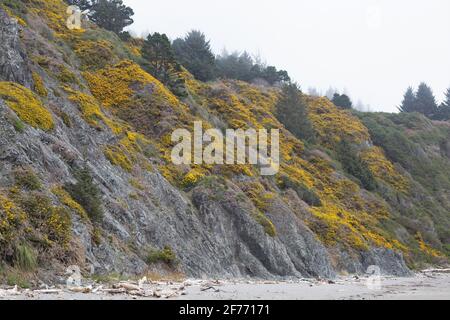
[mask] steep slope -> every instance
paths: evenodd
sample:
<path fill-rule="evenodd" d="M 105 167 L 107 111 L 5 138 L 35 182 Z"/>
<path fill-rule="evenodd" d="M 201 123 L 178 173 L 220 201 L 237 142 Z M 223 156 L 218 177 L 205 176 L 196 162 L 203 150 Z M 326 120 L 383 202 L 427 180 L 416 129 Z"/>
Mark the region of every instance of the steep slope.
<path fill-rule="evenodd" d="M 404 260 L 411 266 L 424 262 L 445 262 L 449 242 L 448 185 L 449 146 L 439 143 L 434 135 L 421 135 L 428 130 L 447 137 L 448 124 L 427 123 L 412 134 L 398 116 L 355 114 L 340 110 L 325 98 L 304 97 L 319 140 L 317 146 L 306 145 L 282 127 L 273 114 L 279 93 L 277 88 L 260 87 L 237 81 L 198 82 L 185 71 L 182 75 L 186 81 L 189 97 L 180 99 L 140 67 L 139 48 L 90 23 L 81 31 L 70 31 L 65 26 L 65 4 L 59 0 L 4 1 L 0 14 L 0 253 L 4 277 L 29 270 L 41 277 L 58 275 L 67 265 L 76 264 L 88 271 L 91 264 L 97 274 L 141 274 L 149 271 L 177 270 L 192 276 L 239 277 L 317 276 L 332 277 L 338 272 L 363 273 L 369 265 L 379 265 L 384 273 L 402 275 L 410 273 Z M 205 128 L 281 128 L 281 172 L 274 177 L 261 177 L 258 168 L 250 165 L 194 166 L 174 166 L 170 160 L 172 131 L 176 128 L 192 129 L 195 120 L 202 120 Z M 336 157 L 335 147 L 343 138 L 355 145 L 382 187 L 374 192 L 365 191 L 356 179 L 344 173 Z M 377 128 L 388 120 L 391 130 L 408 131 L 404 138 L 416 147 L 413 154 L 433 152 L 430 161 L 439 162 L 434 175 L 445 181 L 437 191 L 433 181 L 420 171 L 421 161 L 404 154 L 406 163 L 391 154 L 391 139 L 384 139 Z M 99 189 L 100 198 L 87 203 L 70 192 L 70 186 L 79 184 L 90 190 Z M 314 204 L 307 200 L 306 193 L 318 199 Z"/>

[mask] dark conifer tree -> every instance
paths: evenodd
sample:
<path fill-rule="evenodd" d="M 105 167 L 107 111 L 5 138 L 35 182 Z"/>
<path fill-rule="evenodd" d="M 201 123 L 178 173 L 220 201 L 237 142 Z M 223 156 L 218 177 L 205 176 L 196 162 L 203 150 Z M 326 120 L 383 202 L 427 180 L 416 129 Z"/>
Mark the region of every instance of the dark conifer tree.
<path fill-rule="evenodd" d="M 430 87 L 424 83 L 421 83 L 418 88 L 416 95 L 416 100 L 415 104 L 416 111 L 423 114 L 429 118 L 433 118 L 437 116 L 438 112 L 438 106 L 436 100 Z"/>
<path fill-rule="evenodd" d="M 124 28 L 130 25 L 135 21 L 131 18 L 134 14 L 133 9 L 123 4 L 123 0 L 96 0 L 90 10 L 89 16 L 91 20 L 99 26 L 103 28 L 111 31 L 119 35 L 121 34 Z"/>
<path fill-rule="evenodd" d="M 174 52 L 171 44 L 168 38 L 165 34 L 156 33 L 148 35 L 145 41 L 142 50 L 142 57 L 145 61 L 143 68 L 171 89 L 173 93 L 179 96 L 186 96 L 186 90 L 185 83 L 182 77 L 180 77 L 181 68 L 180 64 L 176 61 Z"/>
<path fill-rule="evenodd" d="M 297 85 L 292 83 L 290 83 L 283 86 L 281 95 L 276 106 L 276 117 L 285 127 L 288 130 L 295 136 L 300 139 L 310 142 L 315 142 L 315 133 L 307 113 L 307 107 L 302 98 L 302 94 Z"/>
<path fill-rule="evenodd" d="M 401 106 L 397 109 L 402 112 L 413 112 L 417 111 L 416 108 L 416 97 L 414 91 L 412 87 L 409 87 L 405 93 L 404 96 Z"/>
<path fill-rule="evenodd" d="M 352 102 L 348 96 L 344 94 L 341 95 L 337 93 L 335 93 L 332 100 L 333 104 L 334 104 L 338 107 L 342 108 L 343 109 L 352 109 L 353 106 Z"/>
<path fill-rule="evenodd" d="M 168 38 L 165 34 L 156 33 L 148 35 L 145 41 L 142 50 L 142 56 L 146 61 L 149 71 L 157 78 L 164 83 L 168 83 L 171 73 L 180 71 L 181 69 L 178 63 L 176 62 L 174 53 L 170 42 Z"/>
<path fill-rule="evenodd" d="M 438 115 L 436 118 L 439 120 L 443 120 L 445 121 L 450 120 L 450 88 L 446 91 L 445 95 L 445 99 L 441 104 L 439 107 Z"/>
<path fill-rule="evenodd" d="M 215 79 L 215 57 L 211 50 L 210 43 L 202 32 L 194 30 L 186 34 L 185 38 L 178 38 L 173 43 L 173 48 L 177 59 L 187 70 L 193 74 L 195 78 L 201 81 L 207 81 Z"/>

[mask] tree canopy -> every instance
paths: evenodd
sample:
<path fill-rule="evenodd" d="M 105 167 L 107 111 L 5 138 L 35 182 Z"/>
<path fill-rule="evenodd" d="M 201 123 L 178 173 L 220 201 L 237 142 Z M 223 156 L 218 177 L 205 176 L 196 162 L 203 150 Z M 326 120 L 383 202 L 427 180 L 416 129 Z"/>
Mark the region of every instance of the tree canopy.
<path fill-rule="evenodd" d="M 418 88 L 417 92 L 414 92 L 413 88 L 409 87 L 404 95 L 402 103 L 399 109 L 402 112 L 418 112 L 423 114 L 431 119 L 438 119 L 440 111 L 433 93 L 431 88 L 425 83 L 421 83 Z"/>
<path fill-rule="evenodd" d="M 73 5 L 78 7 L 82 11 L 90 10 L 93 6 L 96 1 L 97 0 L 66 0 L 66 1 L 69 5 Z"/>
<path fill-rule="evenodd" d="M 119 35 L 121 34 L 124 28 L 132 24 L 135 21 L 131 18 L 134 14 L 133 9 L 123 4 L 123 0 L 94 0 L 92 5 L 90 9 L 89 16 L 91 20 L 99 26 L 103 28 L 111 31 Z"/>
<path fill-rule="evenodd" d="M 412 87 L 409 87 L 405 93 L 403 99 L 401 106 L 399 108 L 400 111 L 403 112 L 413 112 L 415 111 L 415 107 L 416 97 L 414 91 Z"/>
<path fill-rule="evenodd" d="M 146 61 L 149 71 L 162 82 L 167 83 L 170 77 L 170 73 L 173 71 L 178 71 L 181 69 L 179 65 L 175 59 L 175 55 L 170 42 L 166 34 L 155 33 L 153 34 L 149 34 L 147 38 L 144 42 L 142 49 L 142 56 Z"/>
<path fill-rule="evenodd" d="M 216 60 L 217 68 L 217 72 L 218 76 L 224 78 L 235 79 L 249 82 L 254 79 L 256 75 L 253 58 L 246 52 L 241 53 L 237 52 L 230 54 L 226 51 L 219 55 Z"/>
<path fill-rule="evenodd" d="M 215 57 L 211 50 L 210 42 L 206 40 L 206 36 L 201 32 L 197 30 L 192 30 L 183 38 L 176 39 L 173 43 L 173 48 L 177 59 L 187 70 L 193 74 L 195 78 L 201 81 L 207 81 L 215 79 Z"/>
<path fill-rule="evenodd" d="M 437 119 L 440 120 L 450 120 L 450 88 L 446 91 L 445 95 L 445 99 L 441 104 L 439 107 L 438 112 Z"/>
<path fill-rule="evenodd" d="M 438 107 L 436 101 L 436 100 L 430 87 L 424 83 L 421 83 L 418 88 L 416 95 L 416 105 L 417 111 L 422 113 L 428 117 L 432 118 L 437 115 L 438 111 Z"/>
<path fill-rule="evenodd" d="M 341 140 L 336 149 L 338 158 L 338 160 L 342 163 L 344 171 L 358 179 L 363 187 L 367 190 L 372 191 L 376 189 L 377 185 L 376 181 L 367 164 L 361 158 L 355 146 L 351 143 L 345 140 Z"/>
<path fill-rule="evenodd" d="M 226 51 L 216 58 L 217 72 L 218 77 L 232 79 L 243 80 L 241 81 L 251 82 L 256 79 L 264 79 L 268 84 L 273 85 L 279 83 L 283 83 L 290 82 L 291 80 L 287 72 L 283 70 L 277 70 L 277 68 L 273 66 L 265 66 L 264 64 L 257 62 L 246 52 L 241 53 L 235 52 L 229 55 Z"/>
<path fill-rule="evenodd" d="M 353 105 L 351 99 L 345 94 L 340 95 L 342 94 L 335 93 L 332 99 L 333 104 L 343 109 L 352 109 Z"/>
<path fill-rule="evenodd" d="M 311 123 L 308 117 L 306 105 L 302 98 L 302 94 L 297 85 L 293 83 L 288 83 L 283 86 L 281 95 L 276 106 L 276 117 L 285 127 L 288 130 L 295 136 L 307 142 L 315 142 L 315 133 Z"/>
<path fill-rule="evenodd" d="M 184 95 L 185 91 L 184 80 L 179 76 L 179 72 L 181 72 L 181 65 L 176 61 L 174 52 L 171 43 L 166 34 L 155 33 L 153 34 L 149 34 L 144 43 L 142 49 L 142 57 L 145 61 L 144 68 L 145 69 L 159 80 L 170 87 L 173 92 L 178 95 Z"/>

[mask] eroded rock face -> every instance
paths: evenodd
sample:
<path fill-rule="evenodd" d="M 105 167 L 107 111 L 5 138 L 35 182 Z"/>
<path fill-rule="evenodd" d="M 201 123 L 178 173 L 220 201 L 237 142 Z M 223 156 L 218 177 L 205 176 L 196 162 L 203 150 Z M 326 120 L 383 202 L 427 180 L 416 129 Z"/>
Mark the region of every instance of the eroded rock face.
<path fill-rule="evenodd" d="M 335 249 L 334 254 L 340 258 L 336 267 L 339 272 L 348 272 L 352 274 L 364 274 L 368 272 L 369 268 L 375 267 L 384 275 L 391 275 L 404 277 L 405 276 L 410 276 L 413 274 L 406 265 L 402 255 L 389 249 L 381 248 L 371 248 L 370 250 L 363 252 L 359 252 L 349 253 L 347 250 Z"/>
<path fill-rule="evenodd" d="M 235 276 L 249 276 L 265 278 L 276 276 L 281 277 L 292 276 L 305 277 L 310 276 L 331 277 L 335 275 L 330 263 L 327 252 L 317 239 L 313 236 L 312 232 L 286 207 L 276 205 L 279 209 L 270 216 L 278 232 L 276 237 L 272 237 L 265 232 L 263 227 L 256 222 L 251 213 L 255 210 L 252 204 L 239 198 L 239 192 L 237 186 L 229 185 L 226 191 L 213 191 L 200 187 L 194 191 L 193 200 L 199 211 L 200 217 L 205 229 L 208 230 L 216 247 L 215 251 L 220 259 L 220 265 Z M 221 200 L 214 200 L 219 196 Z"/>
<path fill-rule="evenodd" d="M 5 11 L 0 8 L 0 80 L 16 82 L 21 84 L 27 87 L 31 87 L 32 81 L 31 74 L 27 64 L 25 52 L 20 44 L 19 25 L 16 20 L 10 17 Z"/>

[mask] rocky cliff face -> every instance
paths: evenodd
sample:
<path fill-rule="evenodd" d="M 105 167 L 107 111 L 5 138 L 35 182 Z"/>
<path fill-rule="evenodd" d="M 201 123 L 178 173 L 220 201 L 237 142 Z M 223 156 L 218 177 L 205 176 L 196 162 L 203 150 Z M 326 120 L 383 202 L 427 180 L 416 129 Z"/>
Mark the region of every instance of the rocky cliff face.
<path fill-rule="evenodd" d="M 32 83 L 31 74 L 28 69 L 25 52 L 20 42 L 19 35 L 19 25 L 17 21 L 11 20 L 10 16 L 5 11 L 0 11 L 0 37 L 1 41 L 0 48 L 2 53 L 0 57 L 0 79 L 4 81 L 9 81 L 16 82 L 29 87 Z"/>
<path fill-rule="evenodd" d="M 39 276 L 56 275 L 69 265 L 75 264 L 99 274 L 142 274 L 148 271 L 177 270 L 194 277 L 334 277 L 338 272 L 364 273 L 369 265 L 378 265 L 384 274 L 409 275 L 405 259 L 412 266 L 419 261 L 445 261 L 446 233 L 433 229 L 437 220 L 450 222 L 445 206 L 434 201 L 440 215 L 417 214 L 420 183 L 398 163 L 394 165 L 387 157 L 381 145 L 373 147 L 371 127 L 349 112 L 339 110 L 326 99 L 306 97 L 320 146 L 307 147 L 283 128 L 272 114 L 278 93 L 277 88 L 266 88 L 232 81 L 203 84 L 184 72 L 189 97 L 181 100 L 139 66 L 140 59 L 136 43 L 123 43 L 114 35 L 91 25 L 85 26 L 85 31 L 70 31 L 64 27 L 65 4 L 59 0 L 45 1 L 29 0 L 20 25 L 14 11 L 0 9 L 0 199 L 0 258 L 7 271 L 24 268 L 20 255 L 36 257 L 33 269 Z M 176 166 L 170 163 L 170 132 L 175 128 L 191 128 L 195 119 L 216 127 L 227 128 L 268 126 L 281 128 L 282 164 L 280 174 L 270 178 L 261 177 L 253 166 Z M 370 193 L 343 173 L 338 162 L 332 159 L 334 144 L 345 136 L 360 147 L 383 190 Z M 82 185 L 99 190 L 101 217 L 93 216 L 93 199 L 75 194 L 69 186 Z M 310 205 L 299 187 L 305 188 L 320 200 L 320 204 Z M 448 189 L 442 189 L 441 198 L 448 196 Z M 79 178 L 83 169 L 90 177 Z M 391 124 L 402 131 L 402 124 Z M 448 166 L 448 158 L 439 158 Z"/>

